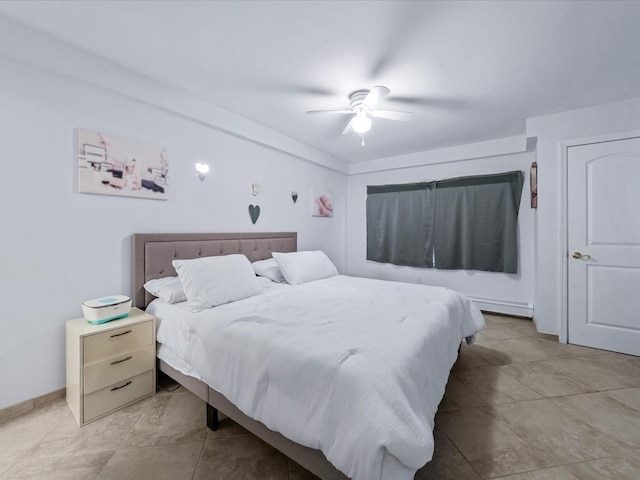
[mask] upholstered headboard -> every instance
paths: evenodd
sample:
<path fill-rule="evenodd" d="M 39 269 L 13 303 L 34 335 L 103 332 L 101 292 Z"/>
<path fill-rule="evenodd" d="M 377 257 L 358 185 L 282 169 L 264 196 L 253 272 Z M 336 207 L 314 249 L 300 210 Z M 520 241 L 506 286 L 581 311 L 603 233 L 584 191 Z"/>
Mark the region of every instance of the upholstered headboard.
<path fill-rule="evenodd" d="M 271 252 L 291 252 L 297 250 L 297 232 L 274 232 L 272 233 L 180 233 L 158 234 L 133 234 L 133 306 L 144 309 L 155 298 L 143 290 L 144 283 L 152 279 L 177 275 L 171 262 L 176 259 L 189 259 L 201 257 L 243 253 L 251 262 L 272 257 Z"/>

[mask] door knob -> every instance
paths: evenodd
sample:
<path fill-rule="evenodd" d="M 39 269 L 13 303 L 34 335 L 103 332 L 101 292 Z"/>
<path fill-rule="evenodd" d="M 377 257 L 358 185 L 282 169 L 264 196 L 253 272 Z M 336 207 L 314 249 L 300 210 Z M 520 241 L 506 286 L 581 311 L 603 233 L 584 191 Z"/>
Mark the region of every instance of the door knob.
<path fill-rule="evenodd" d="M 582 254 L 579 252 L 573 252 L 572 257 L 575 259 L 590 259 L 591 257 L 590 255 L 586 254 Z"/>

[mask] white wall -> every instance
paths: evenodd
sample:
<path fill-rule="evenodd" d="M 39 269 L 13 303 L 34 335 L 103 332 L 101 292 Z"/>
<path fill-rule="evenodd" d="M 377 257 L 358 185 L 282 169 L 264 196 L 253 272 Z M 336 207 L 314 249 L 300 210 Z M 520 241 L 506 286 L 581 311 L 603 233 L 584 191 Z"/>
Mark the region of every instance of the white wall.
<path fill-rule="evenodd" d="M 534 211 L 530 208 L 529 195 L 529 167 L 534 158 L 534 153 L 522 153 L 480 158 L 475 158 L 474 152 L 480 149 L 466 148 L 464 154 L 471 159 L 435 163 L 430 152 L 411 154 L 410 164 L 415 164 L 422 158 L 428 165 L 352 175 L 347 179 L 347 274 L 415 283 L 419 277 L 422 283 L 448 287 L 470 295 L 528 303 L 533 303 L 534 273 Z M 519 217 L 519 272 L 515 274 L 473 271 L 450 271 L 413 268 L 366 261 L 366 187 L 372 185 L 410 183 L 470 175 L 494 173 L 518 170 L 526 172 Z M 447 152 L 442 151 L 442 158 L 447 157 Z"/>
<path fill-rule="evenodd" d="M 0 257 L 2 304 L 0 346 L 0 408 L 64 387 L 64 323 L 68 319 L 80 316 L 82 300 L 117 293 L 131 294 L 131 233 L 138 232 L 298 231 L 300 249 L 323 248 L 342 271 L 344 267 L 346 175 L 218 130 L 144 103 L 20 62 L 0 57 L 0 146 L 3 184 L 0 190 L 2 237 Z M 92 129 L 166 146 L 171 153 L 171 198 L 167 202 L 76 193 L 75 128 Z M 310 190 L 312 186 L 333 189 L 337 213 L 333 219 L 310 217 Z M 213 168 L 204 184 L 197 179 L 193 166 L 200 159 L 208 161 Z M 251 224 L 247 209 L 250 203 L 261 205 L 261 215 L 256 225 Z M 258 198 L 251 195 L 251 184 L 258 181 L 263 188 Z M 294 188 L 300 195 L 294 206 L 289 195 Z"/>
<path fill-rule="evenodd" d="M 626 132 L 640 129 L 640 98 L 528 119 L 527 124 L 527 136 L 537 138 L 538 186 L 537 251 L 535 298 L 536 313 L 534 318 L 539 331 L 563 335 L 565 331 L 565 310 L 562 297 L 564 280 L 562 273 L 562 266 L 566 261 L 566 246 L 563 241 L 564 223 L 562 214 L 565 185 L 563 177 L 562 142 L 585 138 L 587 144 L 589 137 Z"/>

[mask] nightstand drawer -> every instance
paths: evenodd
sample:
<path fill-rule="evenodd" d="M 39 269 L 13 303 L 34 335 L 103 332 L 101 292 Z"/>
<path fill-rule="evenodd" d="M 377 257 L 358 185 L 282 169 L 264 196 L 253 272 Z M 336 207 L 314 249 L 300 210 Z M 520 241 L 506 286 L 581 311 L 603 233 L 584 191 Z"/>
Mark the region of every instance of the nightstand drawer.
<path fill-rule="evenodd" d="M 83 361 L 84 365 L 97 361 L 110 358 L 137 348 L 148 345 L 153 344 L 153 321 L 145 322 L 108 331 L 84 337 L 83 351 L 84 355 Z"/>
<path fill-rule="evenodd" d="M 101 324 L 90 324 L 84 317 L 68 320 L 66 324 L 66 398 L 74 417 L 80 426 L 104 416 L 124 406 L 155 393 L 155 373 L 156 369 L 155 350 L 155 318 L 134 306 L 127 317 Z"/>
<path fill-rule="evenodd" d="M 153 393 L 154 385 L 154 371 L 151 370 L 144 373 L 112 385 L 84 396 L 84 408 L 83 423 L 88 422 L 95 418 L 118 408 L 126 404 L 145 396 Z"/>
<path fill-rule="evenodd" d="M 84 369 L 84 390 L 85 395 L 115 383 L 125 378 L 128 378 L 150 370 L 154 368 L 155 358 L 155 345 L 148 345 L 148 346 L 119 355 L 90 365 L 86 365 Z"/>

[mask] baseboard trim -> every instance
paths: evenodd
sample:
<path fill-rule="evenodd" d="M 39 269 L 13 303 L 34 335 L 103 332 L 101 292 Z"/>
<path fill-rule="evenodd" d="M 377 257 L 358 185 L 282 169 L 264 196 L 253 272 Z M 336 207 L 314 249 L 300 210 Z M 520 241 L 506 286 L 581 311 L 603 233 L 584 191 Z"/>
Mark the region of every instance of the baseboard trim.
<path fill-rule="evenodd" d="M 499 313 L 507 315 L 510 315 L 527 318 L 533 318 L 534 309 L 533 304 L 524 302 L 515 301 L 467 295 L 482 311 Z"/>
<path fill-rule="evenodd" d="M 0 409 L 0 424 L 14 418 L 30 412 L 34 410 L 42 407 L 58 399 L 65 398 L 66 388 L 62 388 L 52 392 Z"/>

